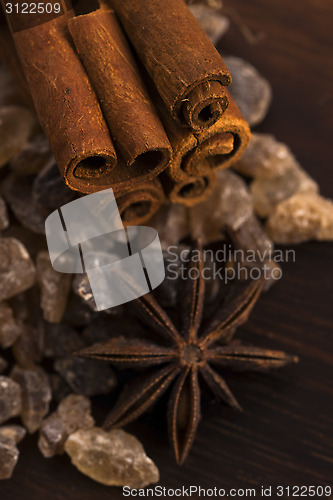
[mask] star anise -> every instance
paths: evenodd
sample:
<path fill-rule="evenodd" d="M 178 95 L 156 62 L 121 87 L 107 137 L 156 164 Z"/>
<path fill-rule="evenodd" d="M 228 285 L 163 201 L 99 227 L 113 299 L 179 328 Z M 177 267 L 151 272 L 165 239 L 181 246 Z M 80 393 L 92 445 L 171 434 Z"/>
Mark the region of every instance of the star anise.
<path fill-rule="evenodd" d="M 232 407 L 241 409 L 222 376 L 210 365 L 218 365 L 227 369 L 263 371 L 283 366 L 298 359 L 279 351 L 274 351 L 242 345 L 232 340 L 235 329 L 246 321 L 261 292 L 262 282 L 258 280 L 245 282 L 237 286 L 237 292 L 231 299 L 227 299 L 206 327 L 202 326 L 205 281 L 202 275 L 203 259 L 193 259 L 189 256 L 188 276 L 195 276 L 197 278 L 184 280 L 183 301 L 181 312 L 181 328 L 178 330 L 168 315 L 158 304 L 151 293 L 143 296 L 132 303 L 140 318 L 148 329 L 147 334 L 154 333 L 154 340 L 115 337 L 103 343 L 96 344 L 79 352 L 79 355 L 109 361 L 114 365 L 129 368 L 151 368 L 124 388 L 111 412 L 106 419 L 105 428 L 124 426 L 144 413 L 173 383 L 168 406 L 168 424 L 170 438 L 177 462 L 181 464 L 187 456 L 194 439 L 200 418 L 200 389 L 199 374 L 216 396 Z"/>

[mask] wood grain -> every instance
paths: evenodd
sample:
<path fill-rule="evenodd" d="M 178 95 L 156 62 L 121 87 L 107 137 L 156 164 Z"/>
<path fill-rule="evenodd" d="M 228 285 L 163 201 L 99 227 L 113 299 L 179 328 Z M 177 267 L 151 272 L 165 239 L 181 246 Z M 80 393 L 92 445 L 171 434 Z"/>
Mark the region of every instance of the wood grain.
<path fill-rule="evenodd" d="M 326 484 L 332 477 L 332 424 L 332 332 L 333 326 L 332 287 L 333 256 L 332 245 L 313 242 L 296 247 L 296 262 L 285 264 L 283 279 L 259 301 L 247 325 L 239 331 L 238 337 L 256 345 L 281 349 L 299 355 L 300 363 L 269 375 L 240 375 L 228 378 L 231 388 L 245 411 L 239 414 L 209 401 L 205 404 L 197 439 L 186 463 L 181 468 L 175 465 L 166 437 L 162 406 L 129 428 L 142 440 L 147 451 L 159 466 L 161 474 L 160 484 L 167 487 L 179 487 L 194 484 L 204 487 L 248 488 L 260 485 Z M 251 61 L 273 84 L 274 101 L 268 117 L 256 130 L 273 133 L 289 145 L 301 163 L 320 184 L 324 195 L 333 197 L 331 166 L 333 158 L 331 118 L 333 101 L 332 90 L 332 36 L 331 23 L 333 4 L 327 0 L 307 0 L 293 2 L 285 0 L 225 0 L 226 7 L 234 10 L 254 33 L 264 33 L 266 37 L 255 45 L 249 44 L 235 24 L 221 43 L 223 53 L 237 55 Z M 68 458 L 43 459 L 36 446 L 36 436 L 31 436 L 20 445 L 21 456 L 12 480 L 0 483 L 0 500 L 16 498 L 57 500 L 118 499 L 124 498 L 120 489 L 103 487 L 86 478 L 70 466 Z M 106 411 L 105 401 L 100 400 L 101 417 Z"/>

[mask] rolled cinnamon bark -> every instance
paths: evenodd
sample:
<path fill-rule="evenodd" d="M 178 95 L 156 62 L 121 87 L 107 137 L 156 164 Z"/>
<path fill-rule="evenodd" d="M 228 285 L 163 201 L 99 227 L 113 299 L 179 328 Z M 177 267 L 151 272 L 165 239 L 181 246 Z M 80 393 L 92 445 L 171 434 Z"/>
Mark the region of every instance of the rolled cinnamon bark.
<path fill-rule="evenodd" d="M 218 157 L 224 158 L 227 155 L 233 154 L 234 146 L 234 137 L 232 133 L 228 132 L 222 132 L 214 135 L 201 143 L 199 142 L 195 148 L 182 158 L 182 169 L 192 175 L 200 175 L 201 164 L 203 159 L 208 159 L 212 160 Z M 211 167 L 212 169 L 217 164 L 214 160 L 214 163 L 210 162 Z"/>
<path fill-rule="evenodd" d="M 182 0 L 145 0 L 141 2 L 134 0 L 108 0 L 120 19 L 128 36 L 146 68 L 166 106 L 173 117 L 180 124 L 199 130 L 209 127 L 220 118 L 228 105 L 228 101 L 225 91 L 225 86 L 230 84 L 231 76 L 220 55 L 216 50 L 205 33 L 188 8 Z"/>
<path fill-rule="evenodd" d="M 160 180 L 156 178 L 151 181 L 140 185 L 128 192 L 116 194 L 117 205 L 124 225 L 136 225 L 143 224 L 156 214 L 159 209 L 166 200 L 164 192 Z"/>
<path fill-rule="evenodd" d="M 206 200 L 212 193 L 217 181 L 217 173 L 210 169 L 208 164 L 206 162 L 206 168 L 202 167 L 203 172 L 200 177 L 188 176 L 186 179 L 179 182 L 175 182 L 166 174 L 162 174 L 162 183 L 167 196 L 171 203 L 181 204 L 189 207 L 193 206 Z"/>
<path fill-rule="evenodd" d="M 173 152 L 171 160 L 166 170 L 166 172 L 171 179 L 175 182 L 182 182 L 187 181 L 189 174 L 183 169 L 183 159 L 195 151 L 198 144 L 198 141 L 195 134 L 191 131 L 182 127 L 175 123 L 165 111 L 165 109 L 160 107 L 161 115 L 163 123 L 171 144 Z"/>
<path fill-rule="evenodd" d="M 248 124 L 242 116 L 238 108 L 230 96 L 229 97 L 230 103 L 228 109 L 220 119 L 210 129 L 202 131 L 198 133 L 192 132 L 179 127 L 172 126 L 165 113 L 163 113 L 163 122 L 173 149 L 173 154 L 172 159 L 166 171 L 170 177 L 176 182 L 186 181 L 188 176 L 200 176 L 205 163 L 201 160 L 209 160 L 210 168 L 218 170 L 226 168 L 239 159 L 247 146 L 250 136 L 250 130 Z"/>
<path fill-rule="evenodd" d="M 40 121 L 49 140 L 60 171 L 67 185 L 76 190 L 86 193 L 97 191 L 112 186 L 112 170 L 116 163 L 116 153 L 97 98 L 82 64 L 73 46 L 67 27 L 67 17 L 62 15 L 39 25 L 13 32 L 13 37 Z M 13 17 L 9 21 L 13 26 Z"/>
<path fill-rule="evenodd" d="M 192 175 L 200 175 L 199 159 L 203 157 L 209 158 L 211 167 L 217 170 L 221 170 L 228 167 L 234 163 L 241 157 L 247 146 L 250 140 L 251 132 L 248 124 L 242 115 L 236 104 L 229 94 L 229 106 L 223 117 L 208 130 L 202 131 L 196 134 L 198 145 L 196 149 L 183 160 L 183 169 L 188 173 Z"/>
<path fill-rule="evenodd" d="M 152 179 L 165 168 L 171 157 L 171 146 L 152 102 L 141 78 L 130 48 L 114 14 L 111 10 L 100 9 L 91 13 L 73 18 L 69 22 L 69 29 L 79 54 L 99 99 L 103 113 L 107 122 L 116 148 L 117 154 L 126 164 L 116 168 L 113 174 L 117 184 L 125 182 L 130 177 L 132 181 L 142 182 Z"/>

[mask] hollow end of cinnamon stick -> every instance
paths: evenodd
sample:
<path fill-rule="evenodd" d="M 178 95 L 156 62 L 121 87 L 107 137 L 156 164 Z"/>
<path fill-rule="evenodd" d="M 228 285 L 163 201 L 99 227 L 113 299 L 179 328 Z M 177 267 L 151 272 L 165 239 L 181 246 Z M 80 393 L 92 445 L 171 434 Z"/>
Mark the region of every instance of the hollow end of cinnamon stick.
<path fill-rule="evenodd" d="M 157 213 L 165 201 L 165 195 L 162 186 L 158 179 L 154 179 L 151 183 L 146 183 L 138 186 L 138 188 L 128 192 L 116 194 L 117 205 L 124 225 L 139 225 L 146 222 Z"/>
<path fill-rule="evenodd" d="M 167 175 L 163 176 L 163 186 L 171 203 L 175 203 L 184 205 L 190 207 L 202 202 L 208 198 L 212 192 L 217 182 L 217 177 L 215 172 L 211 170 L 206 165 L 206 172 L 199 177 L 189 176 L 186 180 L 178 182 L 173 182 Z"/>
<path fill-rule="evenodd" d="M 148 199 L 144 199 L 144 195 L 141 200 L 139 194 L 134 197 L 133 195 L 133 200 L 127 198 L 123 205 L 120 212 L 122 220 L 125 225 L 135 224 L 139 224 L 143 223 L 153 216 L 157 212 L 154 208 L 152 200 Z"/>
<path fill-rule="evenodd" d="M 110 163 L 106 156 L 101 156 L 96 155 L 92 156 L 88 156 L 77 163 L 73 171 L 74 176 L 80 179 L 86 179 L 97 178 L 106 173 L 110 168 Z"/>
<path fill-rule="evenodd" d="M 200 130 L 208 128 L 221 118 L 224 112 L 228 108 L 229 101 L 226 95 L 225 90 L 221 83 L 216 81 L 205 81 L 194 88 L 188 93 L 183 101 L 180 111 L 180 121 L 189 126 L 194 130 Z"/>
<path fill-rule="evenodd" d="M 171 158 L 171 147 L 166 147 L 147 151 L 139 155 L 132 161 L 131 165 L 125 164 L 123 160 L 119 158 L 117 163 L 110 173 L 110 185 L 115 193 L 120 193 L 120 194 L 137 189 L 142 185 L 148 185 L 149 182 L 154 182 L 159 174 L 165 169 L 170 162 Z"/>
<path fill-rule="evenodd" d="M 171 158 L 171 152 L 170 148 L 156 148 L 147 150 L 136 156 L 128 166 L 129 170 L 133 175 L 133 177 L 144 175 L 149 175 L 149 171 L 153 173 L 153 175 L 160 173 L 166 166 L 169 162 Z"/>
<path fill-rule="evenodd" d="M 65 183 L 72 189 L 86 194 L 108 188 L 112 185 L 112 172 L 116 165 L 116 158 L 111 152 L 94 150 L 93 151 L 82 154 L 76 157 L 68 164 L 66 169 L 62 173 Z"/>
<path fill-rule="evenodd" d="M 210 167 L 213 168 L 222 163 L 227 158 L 231 157 L 237 149 L 238 137 L 229 132 L 222 132 L 214 135 L 201 143 L 184 155 L 181 161 L 181 169 L 189 175 L 200 175 L 200 169 L 202 165 L 202 160 L 210 160 Z"/>

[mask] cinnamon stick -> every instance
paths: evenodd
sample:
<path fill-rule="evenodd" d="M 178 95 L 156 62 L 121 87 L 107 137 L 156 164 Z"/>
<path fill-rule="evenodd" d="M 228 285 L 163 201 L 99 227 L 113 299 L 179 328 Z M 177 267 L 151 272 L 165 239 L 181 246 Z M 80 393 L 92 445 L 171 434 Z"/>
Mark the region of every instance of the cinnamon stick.
<path fill-rule="evenodd" d="M 220 118 L 227 107 L 228 101 L 225 91 L 225 86 L 230 84 L 231 80 L 230 74 L 220 55 L 213 46 L 205 33 L 188 8 L 182 0 L 146 0 L 139 2 L 135 0 L 108 0 L 119 17 L 128 36 L 146 68 L 164 102 L 173 118 L 180 124 L 197 130 L 208 128 Z"/>
<path fill-rule="evenodd" d="M 109 10 L 101 9 L 91 13 L 73 18 L 69 22 L 69 29 L 79 54 L 99 99 L 103 113 L 108 124 L 118 155 L 127 165 L 120 165 L 113 171 L 114 187 L 116 191 L 135 181 L 143 182 L 153 178 L 165 168 L 171 157 L 171 146 L 162 125 L 141 78 L 130 48 L 113 12 Z"/>
<path fill-rule="evenodd" d="M 117 205 L 124 225 L 138 225 L 144 223 L 154 216 L 166 200 L 164 192 L 161 183 L 157 177 L 151 181 L 141 184 L 129 192 L 116 194 Z"/>
<path fill-rule="evenodd" d="M 200 170 L 203 158 L 204 159 L 214 160 L 214 164 L 211 160 L 210 163 L 212 169 L 216 164 L 216 159 L 221 157 L 221 161 L 228 155 L 232 155 L 234 151 L 235 140 L 233 134 L 230 132 L 220 132 L 222 133 L 217 133 L 208 139 L 204 140 L 202 143 L 198 142 L 197 146 L 182 159 L 182 167 L 184 170 L 192 175 L 200 175 Z"/>
<path fill-rule="evenodd" d="M 67 19 L 65 14 L 29 28 L 29 19 L 32 15 L 17 14 L 16 18 L 10 17 L 11 26 L 17 29 L 17 20 L 23 23 L 28 28 L 13 32 L 13 37 L 40 121 L 49 140 L 61 174 L 67 184 L 73 189 L 86 193 L 110 187 L 112 180 L 111 174 L 116 162 L 116 153 L 96 95 L 71 41 L 67 26 Z"/>
<path fill-rule="evenodd" d="M 167 174 L 162 174 L 162 181 L 164 189 L 171 203 L 176 203 L 191 207 L 206 200 L 210 196 L 213 191 L 217 181 L 217 175 L 215 171 L 211 170 L 206 162 L 205 167 L 202 167 L 202 173 L 199 177 L 189 176 L 185 179 L 175 183 Z"/>
<path fill-rule="evenodd" d="M 251 132 L 248 124 L 242 115 L 236 104 L 229 94 L 229 106 L 223 117 L 208 130 L 202 131 L 196 134 L 198 141 L 198 145 L 193 154 L 188 156 L 183 165 L 184 171 L 194 175 L 200 171 L 198 159 L 202 157 L 209 158 L 211 167 L 217 170 L 225 169 L 237 161 L 243 154 L 250 140 Z M 219 152 L 219 143 L 222 149 Z"/>
<path fill-rule="evenodd" d="M 213 125 L 209 129 L 198 132 L 193 132 L 179 127 L 173 126 L 164 112 L 162 115 L 162 119 L 173 149 L 173 154 L 172 159 L 166 171 L 170 177 L 176 182 L 185 181 L 189 175 L 197 176 L 202 174 L 202 168 L 206 164 L 202 161 L 209 159 L 210 167 L 214 169 L 219 170 L 226 168 L 239 159 L 243 153 L 249 141 L 250 135 L 250 131 L 249 127 L 232 98 L 229 94 L 230 104 L 223 116 Z"/>

